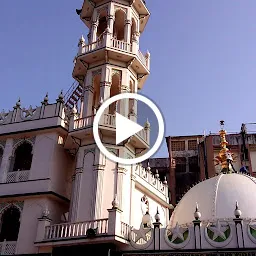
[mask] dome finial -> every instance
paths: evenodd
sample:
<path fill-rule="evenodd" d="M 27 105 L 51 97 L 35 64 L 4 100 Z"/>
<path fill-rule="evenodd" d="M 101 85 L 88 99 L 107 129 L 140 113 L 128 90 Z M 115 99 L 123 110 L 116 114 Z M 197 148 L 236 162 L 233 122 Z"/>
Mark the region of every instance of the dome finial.
<path fill-rule="evenodd" d="M 239 208 L 238 201 L 236 201 L 236 206 L 235 207 L 234 214 L 236 218 L 240 218 L 240 217 L 242 213 L 240 209 Z"/>
<path fill-rule="evenodd" d="M 221 172 L 224 173 L 230 173 L 235 172 L 232 162 L 233 162 L 233 155 L 229 149 L 227 147 L 228 143 L 226 139 L 226 135 L 227 133 L 225 129 L 224 131 L 224 125 L 225 123 L 222 119 L 220 122 L 220 128 L 221 128 L 219 132 L 220 138 L 220 145 L 221 149 L 219 153 L 214 159 L 216 163 L 216 165 L 221 165 Z"/>
<path fill-rule="evenodd" d="M 196 209 L 194 213 L 195 220 L 200 220 L 201 216 L 201 212 L 200 214 L 198 203 L 196 201 Z"/>
<path fill-rule="evenodd" d="M 158 209 L 158 205 L 157 207 L 157 211 L 155 217 L 156 222 L 159 223 L 160 221 L 160 215 Z"/>
<path fill-rule="evenodd" d="M 16 101 L 16 107 L 18 107 L 18 109 L 21 105 L 21 101 L 19 96 L 17 103 Z"/>

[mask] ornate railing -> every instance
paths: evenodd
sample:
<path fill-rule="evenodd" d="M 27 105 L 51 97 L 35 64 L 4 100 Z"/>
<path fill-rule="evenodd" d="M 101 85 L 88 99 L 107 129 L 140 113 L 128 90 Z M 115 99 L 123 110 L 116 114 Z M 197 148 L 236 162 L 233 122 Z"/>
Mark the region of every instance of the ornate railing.
<path fill-rule="evenodd" d="M 97 232 L 95 233 L 100 235 L 107 234 L 108 232 L 108 219 L 100 219 L 98 220 L 81 222 L 73 223 L 64 223 L 47 226 L 45 230 L 45 240 L 49 240 L 60 239 L 76 237 L 86 236 L 87 234 L 87 230 L 89 229 L 93 229 Z"/>
<path fill-rule="evenodd" d="M 18 242 L 14 241 L 8 241 L 4 240 L 3 242 L 0 242 L 0 255 L 15 255 L 16 249 L 16 243 Z"/>
<path fill-rule="evenodd" d="M 139 58 L 143 64 L 147 67 L 147 61 L 143 53 L 139 50 L 138 49 L 138 54 Z"/>
<path fill-rule="evenodd" d="M 104 114 L 104 117 L 103 124 L 106 125 L 115 127 L 116 123 L 116 115 L 108 114 Z"/>
<path fill-rule="evenodd" d="M 86 45 L 85 44 L 82 48 L 82 50 L 80 54 L 84 54 L 98 49 L 103 47 L 103 37 L 101 37 L 101 38 L 94 42 L 90 44 Z"/>
<path fill-rule="evenodd" d="M 131 44 L 124 41 L 113 39 L 112 40 L 112 47 L 116 48 L 120 50 L 131 52 L 132 48 L 131 50 Z"/>
<path fill-rule="evenodd" d="M 121 236 L 126 239 L 128 240 L 129 238 L 130 230 L 130 226 L 127 224 L 123 222 L 121 222 Z"/>
<path fill-rule="evenodd" d="M 168 185 L 161 181 L 160 180 L 158 176 L 153 174 L 149 169 L 148 171 L 146 167 L 145 169 L 142 165 L 138 164 L 135 169 L 135 174 L 137 175 L 145 181 L 156 189 L 164 195 L 167 195 L 168 193 Z"/>
<path fill-rule="evenodd" d="M 29 177 L 29 170 L 21 171 L 17 170 L 19 171 L 9 172 L 7 173 L 6 182 L 7 183 L 19 182 L 23 181 L 27 181 Z"/>
<path fill-rule="evenodd" d="M 93 116 L 89 116 L 84 118 L 81 118 L 74 120 L 74 130 L 84 128 L 90 126 L 92 126 L 93 125 L 94 115 Z"/>

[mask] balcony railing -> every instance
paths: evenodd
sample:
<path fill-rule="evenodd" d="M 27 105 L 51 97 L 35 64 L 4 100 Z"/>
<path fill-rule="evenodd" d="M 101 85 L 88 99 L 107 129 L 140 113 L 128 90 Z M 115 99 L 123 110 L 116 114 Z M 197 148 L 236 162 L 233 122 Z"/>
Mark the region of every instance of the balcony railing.
<path fill-rule="evenodd" d="M 14 241 L 8 241 L 4 240 L 3 242 L 0 242 L 0 255 L 15 255 L 16 249 L 16 243 L 18 242 Z"/>
<path fill-rule="evenodd" d="M 20 171 L 18 170 L 19 171 L 9 172 L 7 173 L 6 182 L 7 183 L 19 182 L 23 181 L 27 181 L 29 177 L 29 170 Z"/>
<path fill-rule="evenodd" d="M 147 62 L 146 58 L 143 53 L 139 50 L 138 49 L 138 54 L 139 58 L 143 64 L 147 67 Z"/>
<path fill-rule="evenodd" d="M 103 124 L 109 126 L 115 127 L 116 125 L 116 116 L 111 114 L 105 114 L 104 117 Z"/>
<path fill-rule="evenodd" d="M 67 223 L 57 224 L 49 226 L 46 227 L 45 234 L 45 240 L 63 239 L 67 238 L 71 238 L 85 236 L 87 235 L 87 230 L 90 229 L 95 229 L 97 234 L 103 235 L 108 233 L 108 219 L 98 219 L 100 220 L 71 223 Z"/>
<path fill-rule="evenodd" d="M 81 118 L 74 120 L 74 130 L 80 129 L 83 128 L 90 126 L 94 125 L 93 124 L 94 116 L 87 116 L 89 117 Z"/>
<path fill-rule="evenodd" d="M 119 49 L 120 50 L 131 52 L 132 50 L 131 44 L 127 42 L 119 40 L 117 40 L 113 38 L 112 39 L 112 47 L 115 48 Z"/>
<path fill-rule="evenodd" d="M 126 239 L 128 240 L 129 238 L 130 230 L 130 226 L 127 224 L 123 222 L 121 222 L 121 236 Z"/>

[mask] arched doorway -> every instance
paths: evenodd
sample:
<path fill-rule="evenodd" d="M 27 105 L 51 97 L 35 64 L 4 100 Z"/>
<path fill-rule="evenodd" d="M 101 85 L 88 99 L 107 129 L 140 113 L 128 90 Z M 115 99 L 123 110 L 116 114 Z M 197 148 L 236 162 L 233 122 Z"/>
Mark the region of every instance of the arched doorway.
<path fill-rule="evenodd" d="M 92 112 L 94 114 L 95 114 L 99 106 L 100 100 L 100 86 L 101 74 L 98 74 L 93 77 L 93 89 L 94 87 L 93 95 Z"/>
<path fill-rule="evenodd" d="M 1 242 L 5 240 L 8 241 L 17 241 L 18 237 L 19 230 L 20 226 L 20 212 L 18 208 L 14 206 L 11 206 L 4 211 L 1 218 L 1 223 L 0 242 Z"/>
<path fill-rule="evenodd" d="M 15 151 L 14 158 L 14 162 L 13 169 L 10 171 L 16 171 L 21 170 L 19 171 L 26 170 L 30 170 L 32 162 L 32 149 L 33 149 L 31 144 L 27 142 L 25 142 L 20 145 L 19 145 Z"/>
<path fill-rule="evenodd" d="M 116 11 L 115 16 L 114 29 L 113 34 L 115 39 L 122 41 L 124 40 L 125 23 L 125 19 L 126 15 L 124 11 L 120 9 Z"/>
<path fill-rule="evenodd" d="M 121 81 L 121 77 L 119 73 L 114 73 L 116 74 L 113 74 L 112 78 L 112 82 L 110 90 L 110 97 L 112 97 L 120 93 Z M 109 107 L 109 113 L 111 114 L 115 114 L 115 113 L 117 109 L 117 106 L 115 101 L 114 103 L 112 103 Z"/>

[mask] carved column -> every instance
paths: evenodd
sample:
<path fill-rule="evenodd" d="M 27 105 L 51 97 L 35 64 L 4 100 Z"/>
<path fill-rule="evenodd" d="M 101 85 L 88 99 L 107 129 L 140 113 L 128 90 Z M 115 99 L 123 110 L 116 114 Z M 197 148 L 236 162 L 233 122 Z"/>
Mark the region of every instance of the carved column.
<path fill-rule="evenodd" d="M 1 182 L 6 182 L 6 180 L 7 172 L 10 171 L 10 165 L 12 158 L 13 143 L 13 139 L 7 139 L 6 142 L 4 149 L 2 160 L 0 168 L 1 172 L 0 171 Z"/>
<path fill-rule="evenodd" d="M 97 33 L 98 21 L 94 21 L 92 22 L 91 33 L 91 43 L 96 42 L 97 38 Z"/>
<path fill-rule="evenodd" d="M 76 168 L 75 173 L 73 176 L 72 193 L 71 198 L 70 209 L 69 213 L 70 212 L 69 217 L 71 222 L 75 222 L 77 218 L 77 212 L 79 205 L 79 200 L 81 184 L 83 169 L 84 168 Z"/>
<path fill-rule="evenodd" d="M 94 90 L 92 86 L 91 85 L 87 85 L 89 86 L 86 86 L 84 90 L 83 113 L 83 117 L 89 116 L 93 115 L 92 111 L 93 97 Z"/>
<path fill-rule="evenodd" d="M 93 189 L 92 198 L 91 211 L 91 215 L 92 219 L 98 219 L 102 218 L 101 214 L 102 212 L 102 208 L 103 190 L 103 184 L 104 172 L 105 166 L 100 164 L 94 166 L 93 177 Z"/>
<path fill-rule="evenodd" d="M 108 15 L 107 19 L 108 17 L 108 27 L 111 34 L 113 35 L 114 25 L 114 17 L 115 19 L 114 15 Z"/>
<path fill-rule="evenodd" d="M 125 31 L 124 38 L 125 42 L 130 43 L 131 33 L 131 29 L 132 21 L 127 19 L 125 25 Z M 129 50 L 128 48 L 127 50 Z"/>
<path fill-rule="evenodd" d="M 122 211 L 123 209 L 123 188 L 124 178 L 124 174 L 125 176 L 127 171 L 126 169 L 121 167 L 117 167 L 117 198 L 119 203 L 119 207 Z"/>
<path fill-rule="evenodd" d="M 133 225 L 134 223 L 134 215 L 133 215 L 135 212 L 133 205 L 134 197 L 135 185 L 136 177 L 134 173 L 133 167 L 132 166 L 131 177 L 131 181 L 130 196 L 130 221 L 129 225 Z"/>

